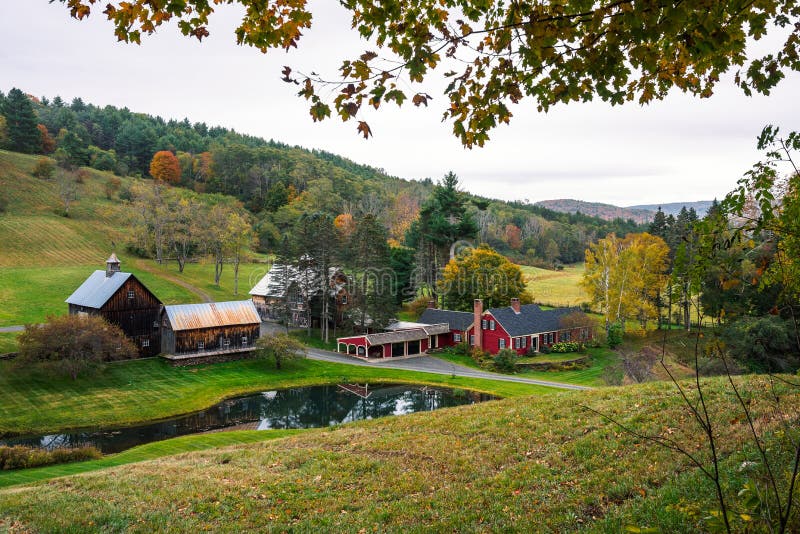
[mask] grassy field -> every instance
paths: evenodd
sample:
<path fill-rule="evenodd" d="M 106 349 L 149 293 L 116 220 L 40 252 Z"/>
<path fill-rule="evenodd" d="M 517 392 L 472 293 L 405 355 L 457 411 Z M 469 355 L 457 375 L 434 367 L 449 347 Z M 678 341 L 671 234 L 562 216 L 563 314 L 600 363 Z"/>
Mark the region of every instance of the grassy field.
<path fill-rule="evenodd" d="M 622 431 L 592 410 L 606 414 L 641 433 L 670 435 L 708 462 L 700 431 L 686 418 L 686 409 L 673 387 L 662 382 L 641 386 L 558 393 L 535 398 L 510 399 L 419 414 L 355 423 L 331 429 L 311 430 L 281 439 L 190 453 L 33 485 L 0 490 L 0 525 L 21 531 L 109 532 L 211 531 L 380 532 L 573 532 L 622 532 L 629 526 L 649 527 L 661 532 L 694 532 L 711 530 L 706 519 L 715 508 L 712 485 L 682 456 Z M 747 422 L 730 418 L 737 411 L 724 379 L 705 381 L 722 467 L 724 492 L 742 509 L 736 495 L 756 471 L 740 469 L 743 462 L 758 461 L 757 453 L 741 444 L 747 435 Z M 761 399 L 767 384 L 756 377 L 741 380 L 760 429 L 771 430 L 779 424 L 776 413 Z M 798 394 L 779 384 L 778 388 L 796 433 L 800 403 Z M 800 529 L 800 518 L 796 508 L 788 531 Z M 744 521 L 737 513 L 733 518 L 735 531 L 745 531 Z M 781 454 L 781 449 L 768 437 L 769 454 Z M 778 465 L 790 466 L 789 457 L 780 457 Z"/>
<path fill-rule="evenodd" d="M 13 362 L 0 361 L 0 433 L 37 434 L 97 425 L 117 426 L 161 419 L 202 409 L 229 397 L 266 390 L 308 385 L 374 381 L 438 384 L 456 388 L 477 390 L 505 397 L 553 392 L 552 389 L 533 385 L 436 375 L 425 373 L 338 364 L 307 360 L 297 361 L 278 372 L 267 362 L 243 361 L 185 368 L 175 368 L 158 359 L 148 359 L 109 364 L 102 374 L 73 380 L 27 370 L 14 369 Z"/>
<path fill-rule="evenodd" d="M 589 297 L 580 285 L 584 270 L 584 265 L 582 264 L 566 265 L 562 271 L 552 271 L 529 266 L 520 266 L 527 281 L 527 287 L 532 293 L 536 303 L 557 307 L 562 306 L 576 306 L 589 301 Z"/>

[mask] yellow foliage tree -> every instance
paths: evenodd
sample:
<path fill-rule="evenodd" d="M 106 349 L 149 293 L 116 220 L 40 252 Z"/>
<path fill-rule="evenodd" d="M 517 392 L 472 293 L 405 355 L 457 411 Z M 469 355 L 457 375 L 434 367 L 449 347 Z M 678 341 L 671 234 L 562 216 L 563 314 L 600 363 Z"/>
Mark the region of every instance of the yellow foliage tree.
<path fill-rule="evenodd" d="M 662 238 L 647 233 L 627 234 L 623 240 L 611 234 L 595 243 L 586 251 L 585 273 L 582 284 L 592 298 L 593 303 L 599 305 L 601 313 L 604 315 L 607 332 L 612 322 L 620 322 L 623 326 L 626 319 L 637 318 L 645 329 L 648 320 L 656 316 L 654 301 L 658 293 L 666 283 L 666 271 L 669 248 Z"/>
<path fill-rule="evenodd" d="M 526 288 L 526 284 L 520 267 L 485 244 L 476 248 L 470 249 L 450 261 L 445 267 L 442 279 L 437 284 L 445 307 L 457 310 L 471 310 L 475 299 L 483 299 L 485 307 L 507 306 L 512 298 L 520 298 L 522 303 L 531 303 L 533 298 Z"/>

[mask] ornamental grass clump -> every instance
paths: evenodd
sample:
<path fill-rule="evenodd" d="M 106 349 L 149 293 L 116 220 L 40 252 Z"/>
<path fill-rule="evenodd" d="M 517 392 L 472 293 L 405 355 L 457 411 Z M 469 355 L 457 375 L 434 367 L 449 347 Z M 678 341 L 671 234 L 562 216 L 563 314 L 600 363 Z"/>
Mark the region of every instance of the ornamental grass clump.
<path fill-rule="evenodd" d="M 21 446 L 0 446 L 0 470 L 13 470 L 90 460 L 102 458 L 102 454 L 98 449 L 92 446 L 86 446 L 74 448 L 59 448 L 51 450 Z"/>

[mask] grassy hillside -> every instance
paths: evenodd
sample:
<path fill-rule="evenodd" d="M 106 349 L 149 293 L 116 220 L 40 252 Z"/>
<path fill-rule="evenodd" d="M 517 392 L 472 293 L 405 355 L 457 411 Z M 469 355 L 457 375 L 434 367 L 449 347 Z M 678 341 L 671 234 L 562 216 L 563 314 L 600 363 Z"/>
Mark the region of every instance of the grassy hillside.
<path fill-rule="evenodd" d="M 510 399 L 416 415 L 361 422 L 330 430 L 316 430 L 273 441 L 184 454 L 30 486 L 0 490 L 0 525 L 21 531 L 101 532 L 126 530 L 135 532 L 192 531 L 238 532 L 247 531 L 428 532 L 433 531 L 618 532 L 630 526 L 655 528 L 663 532 L 693 532 L 710 530 L 706 519 L 714 509 L 713 488 L 684 457 L 621 430 L 590 410 L 613 416 L 638 432 L 667 436 L 680 441 L 706 462 L 702 440 L 671 384 L 659 384 Z M 745 443 L 746 427 L 723 380 L 705 382 L 722 460 L 724 492 L 734 501 L 745 483 L 757 477 L 757 467 L 740 468 L 758 457 Z M 778 415 L 761 400 L 766 383 L 760 378 L 742 380 L 759 429 L 775 429 Z M 797 392 L 778 385 L 790 429 L 796 433 L 800 401 Z M 737 532 L 745 529 L 744 520 L 737 514 L 732 518 Z M 800 529 L 800 517 L 795 509 L 789 531 Z"/>
<path fill-rule="evenodd" d="M 522 271 L 527 281 L 527 288 L 532 292 L 535 302 L 555 307 L 562 306 L 576 306 L 589 301 L 589 297 L 580 285 L 584 270 L 584 265 L 582 264 L 568 265 L 561 271 L 547 270 L 529 266 L 522 266 Z"/>
<path fill-rule="evenodd" d="M 61 205 L 54 181 L 38 179 L 30 174 L 39 158 L 0 150 L 0 187 L 8 201 L 7 212 L 0 215 L 0 276 L 0 326 L 42 322 L 50 314 L 64 314 L 67 308 L 64 300 L 96 269 L 102 269 L 114 243 L 124 271 L 134 273 L 166 304 L 201 302 L 207 296 L 215 300 L 244 299 L 257 278 L 265 272 L 264 264 L 245 264 L 241 266 L 239 295 L 233 293 L 233 268 L 226 264 L 220 286 L 213 284 L 213 265 L 207 263 L 189 264 L 184 273 L 179 273 L 175 264 L 159 265 L 152 261 L 135 258 L 125 253 L 124 244 L 129 237 L 130 225 L 120 200 L 106 198 L 103 185 L 112 176 L 108 173 L 87 169 L 89 175 L 80 187 L 78 200 L 71 206 L 69 218 L 59 215 Z M 0 352 L 14 348 L 13 336 L 3 334 L 0 340 Z M 134 178 L 122 178 L 123 188 L 130 186 Z"/>

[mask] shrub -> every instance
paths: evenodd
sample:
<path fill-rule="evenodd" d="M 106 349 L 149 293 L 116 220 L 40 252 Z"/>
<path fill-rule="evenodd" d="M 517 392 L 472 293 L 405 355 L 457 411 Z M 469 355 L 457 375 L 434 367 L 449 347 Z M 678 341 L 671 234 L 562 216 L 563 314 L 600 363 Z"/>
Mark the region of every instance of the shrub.
<path fill-rule="evenodd" d="M 472 347 L 469 353 L 470 357 L 483 369 L 493 369 L 493 361 L 490 355 L 478 347 Z"/>
<path fill-rule="evenodd" d="M 465 340 L 460 342 L 453 347 L 453 352 L 458 355 L 465 356 L 471 356 L 471 348 L 467 341 Z"/>
<path fill-rule="evenodd" d="M 31 173 L 35 177 L 46 180 L 51 178 L 55 170 L 55 166 L 52 159 L 47 157 L 40 157 Z"/>
<path fill-rule="evenodd" d="M 549 354 L 551 351 L 551 347 L 548 345 L 543 344 L 540 348 L 539 351 L 541 354 Z"/>
<path fill-rule="evenodd" d="M 509 349 L 502 349 L 492 358 L 493 368 L 500 372 L 511 373 L 515 371 L 515 365 L 518 358 L 516 351 Z"/>
<path fill-rule="evenodd" d="M 89 460 L 101 458 L 103 456 L 98 449 L 92 446 L 87 446 L 75 448 L 61 448 L 50 450 L 20 446 L 0 446 L 0 470 L 12 470 Z"/>
<path fill-rule="evenodd" d="M 18 336 L 19 356 L 16 361 L 19 366 L 24 367 L 33 364 L 51 367 L 75 379 L 79 374 L 98 368 L 102 362 L 133 358 L 137 357 L 137 349 L 118 326 L 110 324 L 98 316 L 65 315 L 67 316 L 49 316 L 45 325 L 26 325 L 24 331 Z"/>
<path fill-rule="evenodd" d="M 578 342 L 557 342 L 550 347 L 550 350 L 555 353 L 565 353 L 578 352 L 583 349 L 583 345 Z"/>

